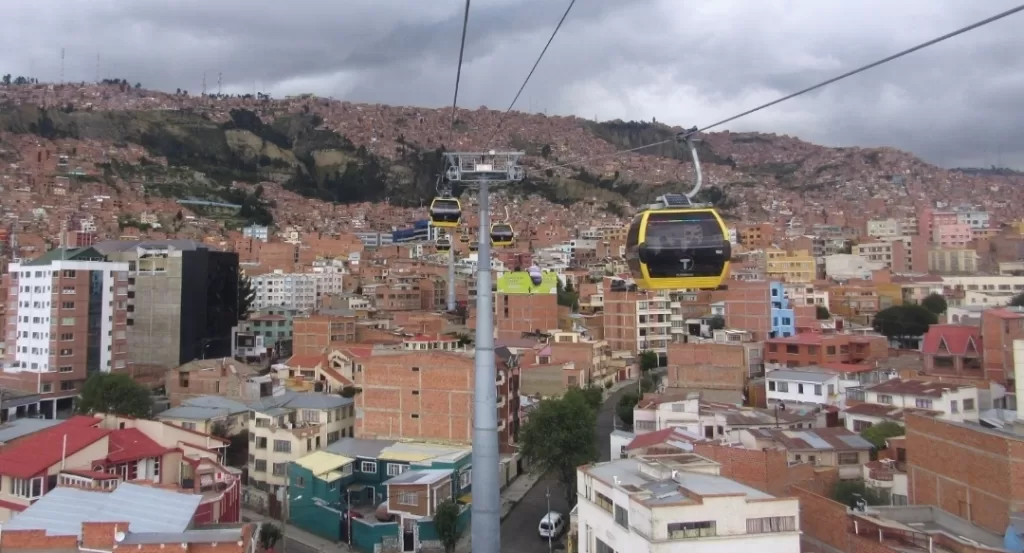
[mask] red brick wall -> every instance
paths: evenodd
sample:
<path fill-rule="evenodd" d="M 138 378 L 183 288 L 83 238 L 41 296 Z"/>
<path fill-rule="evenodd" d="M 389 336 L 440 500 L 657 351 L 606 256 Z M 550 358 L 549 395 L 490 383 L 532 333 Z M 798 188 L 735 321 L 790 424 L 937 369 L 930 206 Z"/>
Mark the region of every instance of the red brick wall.
<path fill-rule="evenodd" d="M 800 529 L 806 535 L 817 540 L 842 551 L 849 551 L 849 524 L 846 506 L 827 498 L 795 485 L 790 491 L 790 495 L 799 499 L 800 503 Z"/>
<path fill-rule="evenodd" d="M 797 484 L 816 490 L 827 490 L 831 480 L 829 471 L 824 477 L 808 464 L 789 466 L 785 452 L 778 450 L 753 450 L 709 444 L 694 444 L 694 452 L 711 459 L 721 464 L 721 475 L 738 481 L 776 496 L 790 496 L 790 486 Z"/>
<path fill-rule="evenodd" d="M 908 415 L 906 441 L 908 464 L 909 498 L 911 504 L 930 504 L 968 520 L 990 531 L 1001 534 L 1008 525 L 1008 512 L 1021 510 L 1024 505 L 1024 441 L 920 416 Z"/>

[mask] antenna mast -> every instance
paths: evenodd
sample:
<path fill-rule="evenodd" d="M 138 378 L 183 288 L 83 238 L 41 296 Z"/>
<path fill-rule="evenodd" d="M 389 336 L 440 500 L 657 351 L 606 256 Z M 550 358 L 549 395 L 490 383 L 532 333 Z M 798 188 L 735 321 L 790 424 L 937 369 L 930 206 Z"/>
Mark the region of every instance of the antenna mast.
<path fill-rule="evenodd" d="M 65 57 L 65 48 L 61 48 L 60 55 L 61 59 L 60 72 L 60 84 L 64 84 Z"/>
<path fill-rule="evenodd" d="M 97 84 L 100 82 L 100 54 L 101 53 L 97 52 L 96 59 L 95 76 L 95 80 Z"/>
<path fill-rule="evenodd" d="M 218 72 L 217 91 L 217 95 L 220 96 L 222 92 L 222 72 Z"/>
<path fill-rule="evenodd" d="M 206 73 L 204 70 L 203 74 L 202 83 L 202 95 L 205 96 L 206 94 L 207 88 Z"/>

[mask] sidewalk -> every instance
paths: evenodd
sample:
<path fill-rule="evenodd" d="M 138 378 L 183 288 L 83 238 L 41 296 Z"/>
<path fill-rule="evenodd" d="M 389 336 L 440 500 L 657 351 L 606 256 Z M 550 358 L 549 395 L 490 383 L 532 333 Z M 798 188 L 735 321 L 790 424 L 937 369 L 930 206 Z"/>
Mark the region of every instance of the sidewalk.
<path fill-rule="evenodd" d="M 293 540 L 319 552 L 346 552 L 355 551 L 355 549 L 350 549 L 347 544 L 339 544 L 312 534 L 290 524 L 284 530 L 286 540 Z M 269 521 L 280 527 L 282 526 L 281 521 L 259 513 L 243 508 L 242 507 L 241 512 L 242 517 L 251 521 Z"/>

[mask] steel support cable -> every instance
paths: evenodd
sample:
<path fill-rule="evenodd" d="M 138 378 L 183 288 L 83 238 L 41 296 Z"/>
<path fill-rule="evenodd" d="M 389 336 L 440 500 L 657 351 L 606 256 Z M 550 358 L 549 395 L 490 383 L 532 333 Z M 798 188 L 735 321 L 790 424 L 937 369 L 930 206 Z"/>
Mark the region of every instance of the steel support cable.
<path fill-rule="evenodd" d="M 532 67 L 506 111 L 500 118 L 494 130 L 485 143 L 487 146 L 491 143 L 500 130 L 502 125 L 514 107 L 540 63 L 568 16 L 577 0 L 571 0 L 569 4 L 548 40 Z"/>
<path fill-rule="evenodd" d="M 680 135 L 679 138 L 686 138 L 698 133 L 714 128 L 821 88 L 913 53 L 1015 14 L 1024 10 L 1023 4 L 993 16 L 956 30 L 858 68 L 788 95 L 703 127 Z M 606 154 L 584 158 L 566 163 L 541 167 L 541 170 L 560 168 L 637 151 L 678 141 L 674 138 Z"/>
<path fill-rule="evenodd" d="M 470 8 L 471 0 L 466 0 L 465 4 L 461 38 L 458 61 L 452 110 L 451 115 L 451 120 L 449 134 L 449 147 L 451 144 L 455 125 L 458 95 L 461 77 L 461 71 L 463 62 L 468 24 L 468 19 Z"/>

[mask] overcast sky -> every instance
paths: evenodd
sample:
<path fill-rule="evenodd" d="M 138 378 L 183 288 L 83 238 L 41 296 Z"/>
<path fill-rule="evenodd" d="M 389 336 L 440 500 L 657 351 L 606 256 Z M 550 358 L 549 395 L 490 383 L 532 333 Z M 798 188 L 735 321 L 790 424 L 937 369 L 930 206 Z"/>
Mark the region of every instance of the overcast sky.
<path fill-rule="evenodd" d="M 99 55 L 99 76 L 124 78 L 151 88 L 200 92 L 205 71 L 208 91 L 216 92 L 219 72 L 223 74 L 223 92 L 268 91 L 276 96 L 307 92 L 355 101 L 441 106 L 451 103 L 462 19 L 462 0 L 0 0 L 0 73 L 23 74 L 50 81 L 60 80 L 60 49 L 65 47 L 64 78 L 70 81 L 95 80 Z M 1014 0 L 579 0 L 515 108 L 603 119 L 652 119 L 687 126 L 707 124 L 1013 7 Z M 1003 165 L 1024 169 L 1024 16 L 1023 12 L 884 66 L 729 124 L 729 130 L 786 133 L 827 145 L 896 146 L 940 165 Z M 471 11 L 459 106 L 506 109 L 569 0 L 474 0 Z"/>

